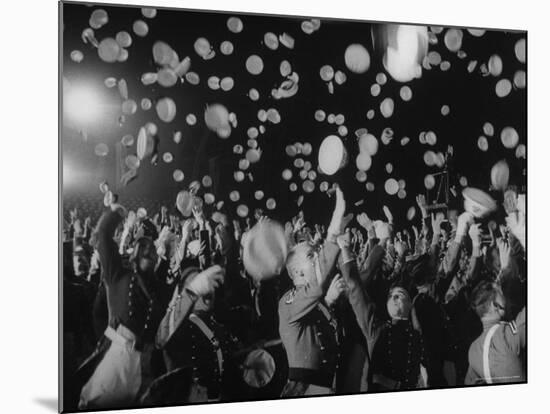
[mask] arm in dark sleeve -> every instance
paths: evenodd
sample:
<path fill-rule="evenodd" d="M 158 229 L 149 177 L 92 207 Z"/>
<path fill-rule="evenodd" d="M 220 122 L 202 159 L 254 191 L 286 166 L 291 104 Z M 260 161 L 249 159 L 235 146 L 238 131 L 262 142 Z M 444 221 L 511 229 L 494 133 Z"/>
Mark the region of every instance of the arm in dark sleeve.
<path fill-rule="evenodd" d="M 369 254 L 359 275 L 361 282 L 362 286 L 366 286 L 372 279 L 376 273 L 380 266 L 384 257 L 385 251 L 383 247 L 378 244 L 371 249 Z"/>
<path fill-rule="evenodd" d="M 472 286 L 475 285 L 480 276 L 481 269 L 482 265 L 482 256 L 477 256 L 471 255 L 466 275 L 466 282 Z"/>
<path fill-rule="evenodd" d="M 102 271 L 102 275 L 106 283 L 108 284 L 114 281 L 122 272 L 122 262 L 121 257 L 118 252 L 118 248 L 113 238 L 116 228 L 122 221 L 122 217 L 118 212 L 112 211 L 106 211 L 102 216 L 99 221 L 97 229 L 97 248 Z"/>
<path fill-rule="evenodd" d="M 204 241 L 205 247 L 205 248 L 200 257 L 200 260 L 203 265 L 203 268 L 206 268 L 210 266 L 211 253 L 210 236 L 208 230 L 201 230 L 199 234 L 200 243 L 202 244 Z"/>
<path fill-rule="evenodd" d="M 422 218 L 422 224 L 421 233 L 426 239 L 430 231 L 431 221 L 431 220 L 429 216 L 427 216 Z"/>
<path fill-rule="evenodd" d="M 428 252 L 430 263 L 430 269 L 431 269 L 435 272 L 438 266 L 438 261 L 440 250 L 440 246 L 438 242 L 433 239 Z M 434 238 L 436 237 L 435 235 Z"/>
<path fill-rule="evenodd" d="M 358 325 L 369 343 L 374 337 L 375 307 L 374 303 L 370 298 L 365 289 L 363 289 L 354 260 L 349 262 L 340 264 L 340 270 L 348 288 L 348 299 L 356 317 Z"/>
<path fill-rule="evenodd" d="M 367 252 L 369 254 L 370 254 L 378 242 L 378 240 L 374 234 L 371 234 L 374 232 L 372 231 L 369 232 L 367 247 L 368 245 Z"/>

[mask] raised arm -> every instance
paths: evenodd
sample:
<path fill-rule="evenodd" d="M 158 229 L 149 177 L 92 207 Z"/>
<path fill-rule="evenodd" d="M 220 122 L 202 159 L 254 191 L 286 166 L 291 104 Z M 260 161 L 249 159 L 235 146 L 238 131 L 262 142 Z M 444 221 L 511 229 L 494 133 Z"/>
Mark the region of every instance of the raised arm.
<path fill-rule="evenodd" d="M 470 224 L 473 220 L 473 216 L 467 212 L 463 212 L 458 218 L 457 228 L 455 238 L 451 243 L 443 260 L 443 266 L 447 277 L 454 275 L 456 271 L 460 249 Z"/>
<path fill-rule="evenodd" d="M 319 285 L 323 286 L 328 276 L 334 267 L 340 250 L 336 242 L 336 238 L 341 234 L 353 216 L 344 217 L 346 206 L 346 204 L 343 193 L 338 186 L 336 189 L 336 203 L 327 233 L 327 238 L 322 247 L 318 255 L 320 272 L 320 276 Z"/>
<path fill-rule="evenodd" d="M 193 219 L 187 219 L 182 223 L 181 230 L 181 237 L 173 257 L 171 267 L 173 273 L 179 270 L 182 262 L 185 257 L 187 245 L 189 237 L 192 227 L 193 223 Z"/>
<path fill-rule="evenodd" d="M 368 295 L 366 291 L 361 285 L 354 256 L 350 249 L 349 241 L 346 235 L 343 235 L 338 238 L 338 243 L 341 250 L 339 265 L 342 275 L 348 289 L 348 299 L 356 317 L 359 326 L 367 341 L 371 342 L 375 334 L 375 312 L 376 308 L 374 303 Z"/>
<path fill-rule="evenodd" d="M 207 295 L 213 292 L 219 285 L 223 283 L 225 273 L 224 269 L 217 265 L 215 265 L 197 274 L 185 287 L 180 290 L 176 289 L 164 317 L 160 323 L 157 331 L 155 343 L 158 348 L 162 348 L 170 339 L 176 330 L 192 311 L 195 303 L 199 297 Z"/>

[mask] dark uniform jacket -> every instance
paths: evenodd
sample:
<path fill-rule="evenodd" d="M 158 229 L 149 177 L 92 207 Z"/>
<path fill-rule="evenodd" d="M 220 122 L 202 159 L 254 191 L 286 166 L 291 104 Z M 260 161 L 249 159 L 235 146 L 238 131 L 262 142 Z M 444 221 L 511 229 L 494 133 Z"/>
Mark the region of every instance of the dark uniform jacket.
<path fill-rule="evenodd" d="M 157 331 L 156 342 L 157 347 L 163 349 L 165 364 L 168 372 L 184 367 L 192 367 L 192 380 L 207 388 L 208 399 L 231 398 L 238 398 L 232 392 L 234 384 L 231 380 L 236 378 L 236 368 L 231 357 L 238 347 L 237 340 L 228 332 L 226 328 L 217 322 L 211 314 L 199 313 L 193 313 L 194 306 L 198 298 L 191 292 L 182 287 L 177 287 L 176 295 L 168 308 L 165 316 L 161 322 Z M 182 274 L 182 282 L 194 273 L 198 273 L 201 269 L 189 267 Z"/>
<path fill-rule="evenodd" d="M 289 367 L 289 380 L 312 384 L 332 389 L 338 359 L 337 352 L 336 324 L 332 313 L 324 303 L 324 288 L 320 285 L 296 287 L 284 294 L 279 303 L 279 332 L 287 355 Z M 319 261 L 322 280 L 326 280 L 328 275 L 334 267 L 340 248 L 334 243 L 326 241 L 319 255 Z"/>
<path fill-rule="evenodd" d="M 124 265 L 113 237 L 116 229 L 122 220 L 122 216 L 116 212 L 108 210 L 100 218 L 97 229 L 97 247 L 101 263 L 102 281 L 104 288 L 103 303 L 106 303 L 108 311 L 108 326 L 116 330 L 120 323 L 134 333 L 136 340 L 134 345 L 136 350 L 143 351 L 146 345 L 152 345 L 155 333 L 163 311 L 166 305 L 160 301 L 163 284 L 152 277 L 146 278 L 127 269 Z M 106 336 L 102 335 L 93 353 L 82 363 L 73 379 L 76 388 L 80 389 L 88 381 L 110 346 L 111 342 Z M 153 376 L 149 351 L 142 360 L 142 387 L 146 386 Z"/>
<path fill-rule="evenodd" d="M 400 389 L 413 388 L 417 386 L 420 370 L 420 364 L 426 364 L 425 352 L 421 335 L 408 320 L 393 323 L 381 317 L 376 310 L 376 306 L 365 289 L 361 285 L 355 262 L 340 263 L 343 278 L 348 286 L 349 300 L 354 311 L 359 325 L 366 339 L 368 353 L 363 371 L 362 391 L 375 391 L 380 383 L 375 377 L 384 378 L 385 389 L 390 388 Z M 377 245 L 367 259 L 366 269 L 373 271 L 377 268 L 376 262 L 382 260 L 384 249 Z M 362 275 L 361 279 L 368 281 L 369 275 Z"/>
<path fill-rule="evenodd" d="M 178 328 L 164 348 L 164 354 L 166 366 L 169 372 L 177 368 L 192 367 L 192 380 L 206 387 L 209 399 L 228 398 L 238 398 L 239 396 L 231 392 L 240 378 L 236 375 L 236 368 L 233 363 L 232 355 L 238 346 L 237 340 L 231 336 L 225 327 L 216 322 L 212 315 L 201 313 L 192 313 Z M 210 332 L 215 336 L 209 337 Z"/>
<path fill-rule="evenodd" d="M 160 300 L 161 283 L 153 277 L 145 277 L 124 267 L 113 236 L 117 226 L 122 221 L 122 217 L 117 212 L 107 211 L 99 221 L 97 235 L 97 247 L 100 259 L 102 271 L 102 278 L 106 291 L 106 295 L 109 312 L 109 326 L 116 330 L 118 325 L 122 324 L 133 332 L 138 339 L 137 348 L 146 343 L 152 343 L 164 308 Z"/>

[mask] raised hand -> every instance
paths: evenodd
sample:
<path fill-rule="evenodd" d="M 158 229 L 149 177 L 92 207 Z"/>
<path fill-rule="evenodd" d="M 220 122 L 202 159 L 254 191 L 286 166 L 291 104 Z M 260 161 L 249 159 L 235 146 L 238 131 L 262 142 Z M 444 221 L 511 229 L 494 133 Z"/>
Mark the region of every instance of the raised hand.
<path fill-rule="evenodd" d="M 391 229 L 391 225 L 388 223 L 378 220 L 374 222 L 374 225 L 376 236 L 380 241 L 380 244 L 385 244 L 386 241 L 391 238 L 392 231 Z"/>
<path fill-rule="evenodd" d="M 471 239 L 474 246 L 479 246 L 481 243 L 481 233 L 480 224 L 478 223 L 479 224 L 474 224 L 470 226 L 468 233 Z"/>
<path fill-rule="evenodd" d="M 458 218 L 457 222 L 456 239 L 461 238 L 467 233 L 468 229 L 468 228 L 473 221 L 473 217 L 472 213 L 467 212 L 463 212 Z"/>
<path fill-rule="evenodd" d="M 127 229 L 131 229 L 135 224 L 137 219 L 137 217 L 134 211 L 130 211 L 127 216 L 126 223 L 125 221 L 125 226 Z"/>
<path fill-rule="evenodd" d="M 423 194 L 420 194 L 416 196 L 416 201 L 422 214 L 423 219 L 424 218 L 428 216 L 427 211 L 427 205 L 425 197 Z"/>
<path fill-rule="evenodd" d="M 293 230 L 294 233 L 296 233 L 300 231 L 305 225 L 305 220 L 303 216 L 299 216 L 294 223 Z"/>
<path fill-rule="evenodd" d="M 510 255 L 511 249 L 509 244 L 501 238 L 500 237 L 497 241 L 497 245 L 499 252 L 500 263 L 501 269 L 503 269 L 507 268 L 510 263 Z"/>
<path fill-rule="evenodd" d="M 325 302 L 330 306 L 332 306 L 346 289 L 346 285 L 345 282 L 340 274 L 337 274 L 332 280 L 325 296 Z"/>
<path fill-rule="evenodd" d="M 357 221 L 359 224 L 360 225 L 368 231 L 373 228 L 373 222 L 368 216 L 366 213 L 362 213 L 357 216 Z"/>
<path fill-rule="evenodd" d="M 394 248 L 399 258 L 400 257 L 401 258 L 405 256 L 408 249 L 408 247 L 406 243 L 402 241 L 396 241 L 394 244 Z"/>
<path fill-rule="evenodd" d="M 262 218 L 263 217 L 265 217 L 264 213 L 262 209 L 259 208 L 255 210 L 254 215 L 255 219 L 259 222 Z"/>
<path fill-rule="evenodd" d="M 187 240 L 188 238 L 191 233 L 191 231 L 193 227 L 194 222 L 193 219 L 186 219 L 182 224 L 182 229 L 181 227 L 182 233 L 182 240 L 188 241 Z"/>
<path fill-rule="evenodd" d="M 217 287 L 224 283 L 225 270 L 219 265 L 215 265 L 208 268 L 200 273 L 192 279 L 186 287 L 197 296 L 204 296 L 214 292 Z"/>
<path fill-rule="evenodd" d="M 168 226 L 164 226 L 160 232 L 156 242 L 157 248 L 157 253 L 159 257 L 164 258 L 165 258 L 167 250 L 167 243 L 169 239 L 171 234 L 170 229 Z"/>
<path fill-rule="evenodd" d="M 199 226 L 200 230 L 204 230 L 205 226 L 205 220 L 203 212 L 199 207 L 193 207 L 192 212 L 195 219 Z"/>
<path fill-rule="evenodd" d="M 507 214 L 511 214 L 517 211 L 517 196 L 516 192 L 510 189 L 509 189 L 505 191 L 504 196 L 503 205 L 505 210 Z"/>
<path fill-rule="evenodd" d="M 525 215 L 520 212 L 516 212 L 511 214 L 506 217 L 506 222 L 508 227 L 510 231 L 518 240 L 522 245 L 525 249 L 526 228 L 525 227 Z"/>

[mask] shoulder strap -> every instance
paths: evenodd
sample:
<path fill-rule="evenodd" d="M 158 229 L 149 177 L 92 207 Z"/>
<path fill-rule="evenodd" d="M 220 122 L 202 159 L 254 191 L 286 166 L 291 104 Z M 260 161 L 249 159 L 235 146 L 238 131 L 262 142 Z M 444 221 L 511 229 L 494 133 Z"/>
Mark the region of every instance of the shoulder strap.
<path fill-rule="evenodd" d="M 492 338 L 499 326 L 499 324 L 494 324 L 489 330 L 484 340 L 483 349 L 483 370 L 484 378 L 487 384 L 492 384 L 492 378 L 490 373 L 489 356 L 489 351 Z"/>
<path fill-rule="evenodd" d="M 217 356 L 218 363 L 220 376 L 223 372 L 223 355 L 217 339 L 214 333 L 206 324 L 200 317 L 193 313 L 191 313 L 189 317 L 190 321 L 197 326 L 213 345 Z"/>
<path fill-rule="evenodd" d="M 320 301 L 318 304 L 319 311 L 320 310 L 323 315 L 329 322 L 333 319 L 329 309 L 322 303 Z"/>

